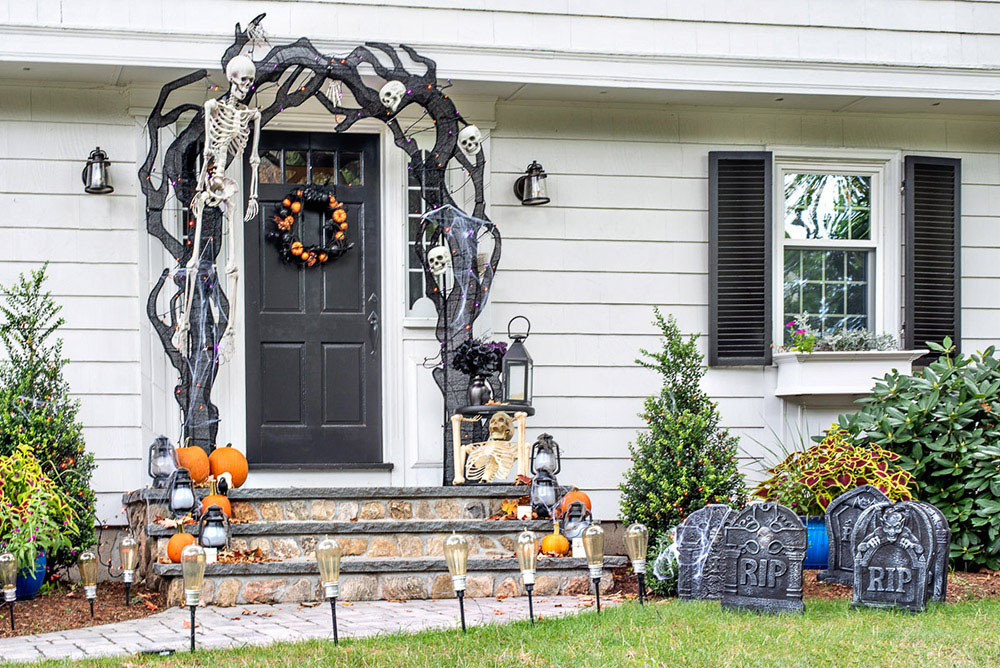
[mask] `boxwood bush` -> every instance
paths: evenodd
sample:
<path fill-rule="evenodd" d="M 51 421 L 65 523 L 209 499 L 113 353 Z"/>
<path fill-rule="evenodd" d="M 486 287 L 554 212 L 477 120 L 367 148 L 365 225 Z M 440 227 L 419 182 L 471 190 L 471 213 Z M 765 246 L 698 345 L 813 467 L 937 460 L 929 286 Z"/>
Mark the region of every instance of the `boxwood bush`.
<path fill-rule="evenodd" d="M 993 347 L 972 355 L 956 354 L 952 341 L 946 338 L 942 345 L 926 344 L 940 354 L 937 360 L 910 375 L 890 373 L 875 385 L 873 395 L 864 399 L 865 407 L 854 415 L 841 417 L 841 424 L 857 438 L 900 454 L 899 465 L 913 474 L 918 485 L 917 498 L 934 504 L 944 512 L 953 530 L 951 557 L 957 567 L 971 569 L 982 567 L 1000 569 L 1000 362 Z"/>

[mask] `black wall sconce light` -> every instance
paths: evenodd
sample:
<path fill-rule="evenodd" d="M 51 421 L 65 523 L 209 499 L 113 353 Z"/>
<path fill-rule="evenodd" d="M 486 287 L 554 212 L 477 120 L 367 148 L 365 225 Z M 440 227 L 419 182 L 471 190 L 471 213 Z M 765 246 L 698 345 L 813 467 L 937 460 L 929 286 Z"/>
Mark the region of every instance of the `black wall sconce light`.
<path fill-rule="evenodd" d="M 542 205 L 550 202 L 547 192 L 545 180 L 547 176 L 542 166 L 537 161 L 533 161 L 527 168 L 525 174 L 519 177 L 514 184 L 514 194 L 522 204 L 527 206 Z"/>
<path fill-rule="evenodd" d="M 109 194 L 115 190 L 110 183 L 108 171 L 110 163 L 106 152 L 97 147 L 90 154 L 82 173 L 82 179 L 85 186 L 85 192 L 92 194 Z"/>

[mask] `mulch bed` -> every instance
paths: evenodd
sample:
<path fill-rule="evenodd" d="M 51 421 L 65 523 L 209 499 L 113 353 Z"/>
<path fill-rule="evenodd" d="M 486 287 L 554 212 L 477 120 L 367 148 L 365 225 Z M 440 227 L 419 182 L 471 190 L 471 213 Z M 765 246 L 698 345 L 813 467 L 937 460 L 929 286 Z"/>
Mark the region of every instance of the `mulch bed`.
<path fill-rule="evenodd" d="M 18 601 L 15 605 L 15 631 L 11 632 L 9 625 L 9 611 L 0 598 L 0 638 L 46 633 L 142 618 L 163 610 L 165 606 L 165 597 L 158 593 L 149 591 L 140 586 L 134 586 L 131 591 L 132 603 L 126 608 L 124 583 L 119 582 L 99 583 L 95 609 L 95 617 L 91 620 L 88 602 L 84 595 L 82 588 L 63 585 L 58 589 L 29 601 Z"/>

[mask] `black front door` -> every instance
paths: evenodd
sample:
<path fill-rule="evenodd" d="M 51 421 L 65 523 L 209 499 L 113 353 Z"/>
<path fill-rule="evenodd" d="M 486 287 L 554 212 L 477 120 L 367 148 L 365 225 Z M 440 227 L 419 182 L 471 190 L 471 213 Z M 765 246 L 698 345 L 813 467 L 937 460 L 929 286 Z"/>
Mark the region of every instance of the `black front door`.
<path fill-rule="evenodd" d="M 381 367 L 380 228 L 378 138 L 372 135 L 283 132 L 262 132 L 260 148 L 260 215 L 257 221 L 246 225 L 245 249 L 247 385 L 247 453 L 250 464 L 259 468 L 318 468 L 381 462 Z M 309 183 L 330 186 L 347 210 L 347 241 L 355 245 L 343 257 L 310 267 L 282 261 L 277 247 L 266 240 L 277 203 Z M 305 246 L 323 242 L 322 213 L 306 210 L 292 228 Z"/>

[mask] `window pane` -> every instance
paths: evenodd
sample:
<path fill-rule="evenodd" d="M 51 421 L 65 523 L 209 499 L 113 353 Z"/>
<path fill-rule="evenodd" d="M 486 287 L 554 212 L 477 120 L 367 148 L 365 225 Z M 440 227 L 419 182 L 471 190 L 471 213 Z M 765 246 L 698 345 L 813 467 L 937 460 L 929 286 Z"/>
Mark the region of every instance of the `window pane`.
<path fill-rule="evenodd" d="M 285 150 L 284 182 L 291 184 L 303 184 L 307 183 L 307 155 L 305 151 L 289 150 Z"/>
<path fill-rule="evenodd" d="M 844 280 L 845 268 L 845 256 L 844 251 L 836 250 L 826 251 L 825 264 L 825 280 L 830 281 L 840 281 Z"/>
<path fill-rule="evenodd" d="M 336 152 L 322 151 L 314 150 L 311 155 L 312 161 L 312 183 L 319 185 L 330 186 L 334 186 L 336 181 L 335 162 Z"/>
<path fill-rule="evenodd" d="M 263 152 L 260 156 L 261 161 L 259 167 L 259 182 L 265 184 L 281 183 L 280 150 L 272 150 Z"/>
<path fill-rule="evenodd" d="M 794 239 L 830 239 L 841 240 L 870 238 L 870 220 L 871 176 L 795 173 L 785 174 L 784 186 L 785 208 L 784 230 L 785 238 Z"/>
<path fill-rule="evenodd" d="M 847 279 L 851 281 L 867 281 L 867 259 L 868 253 L 864 251 L 850 251 L 846 253 L 847 267 Z"/>
<path fill-rule="evenodd" d="M 784 260 L 784 324 L 797 319 L 804 320 L 821 335 L 829 335 L 838 331 L 867 328 L 870 320 L 869 285 L 867 280 L 870 251 L 847 251 L 827 249 L 808 250 L 800 249 L 786 249 Z M 790 339 L 786 328 L 785 339 L 786 346 Z"/>
<path fill-rule="evenodd" d="M 362 176 L 361 155 L 357 153 L 341 153 L 340 158 L 340 167 L 339 171 L 340 177 L 340 184 L 350 186 L 362 185 Z"/>

